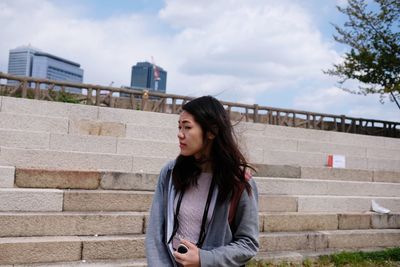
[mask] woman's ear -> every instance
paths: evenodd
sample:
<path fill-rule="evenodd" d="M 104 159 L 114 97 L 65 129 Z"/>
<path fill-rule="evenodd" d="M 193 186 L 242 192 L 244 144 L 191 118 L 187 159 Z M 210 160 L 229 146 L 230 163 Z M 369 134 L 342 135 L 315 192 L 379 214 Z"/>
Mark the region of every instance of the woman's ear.
<path fill-rule="evenodd" d="M 215 138 L 215 134 L 211 133 L 213 132 L 208 131 L 207 134 L 207 139 L 213 140 Z"/>

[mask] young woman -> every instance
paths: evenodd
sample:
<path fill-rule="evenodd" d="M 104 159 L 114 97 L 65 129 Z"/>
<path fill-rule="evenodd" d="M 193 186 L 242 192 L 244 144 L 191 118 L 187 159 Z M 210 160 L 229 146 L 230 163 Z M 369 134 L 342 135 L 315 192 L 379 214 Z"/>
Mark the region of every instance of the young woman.
<path fill-rule="evenodd" d="M 167 164 L 161 171 L 153 200 L 146 236 L 146 254 L 149 267 L 183 266 L 188 267 L 244 266 L 258 251 L 258 194 L 255 182 L 248 177 L 250 167 L 239 150 L 235 140 L 229 116 L 220 102 L 211 96 L 205 96 L 192 100 L 183 106 L 179 119 L 179 130 L 178 135 L 180 150 L 180 154 L 177 159 Z"/>

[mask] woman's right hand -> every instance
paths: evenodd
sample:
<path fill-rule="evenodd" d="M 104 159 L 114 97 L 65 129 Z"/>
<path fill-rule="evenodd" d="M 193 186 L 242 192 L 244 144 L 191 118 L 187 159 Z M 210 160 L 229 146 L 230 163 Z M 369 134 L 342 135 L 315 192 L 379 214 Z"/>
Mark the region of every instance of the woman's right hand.
<path fill-rule="evenodd" d="M 177 262 L 184 266 L 185 267 L 200 267 L 200 263 L 199 248 L 194 244 L 186 240 L 182 239 L 181 242 L 183 244 L 188 248 L 187 252 L 183 254 L 176 251 L 174 252 L 174 256 Z"/>

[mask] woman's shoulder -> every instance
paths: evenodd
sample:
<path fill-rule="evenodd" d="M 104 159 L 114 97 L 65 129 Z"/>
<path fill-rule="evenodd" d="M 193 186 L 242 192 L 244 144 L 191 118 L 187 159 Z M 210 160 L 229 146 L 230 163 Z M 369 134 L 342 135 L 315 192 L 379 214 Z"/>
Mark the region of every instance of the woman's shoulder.
<path fill-rule="evenodd" d="M 160 174 L 162 176 L 164 176 L 174 168 L 175 164 L 175 160 L 176 162 L 175 158 L 174 160 L 171 160 L 166 163 L 162 168 Z"/>
<path fill-rule="evenodd" d="M 163 170 L 172 170 L 174 168 L 176 161 L 175 159 L 169 161 L 164 165 Z"/>

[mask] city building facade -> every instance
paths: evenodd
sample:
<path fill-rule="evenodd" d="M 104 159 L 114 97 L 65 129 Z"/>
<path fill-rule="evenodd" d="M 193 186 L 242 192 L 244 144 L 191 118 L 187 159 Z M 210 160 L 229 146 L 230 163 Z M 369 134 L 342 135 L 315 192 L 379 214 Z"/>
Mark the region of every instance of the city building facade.
<path fill-rule="evenodd" d="M 131 77 L 131 87 L 141 88 L 157 92 L 165 93 L 166 91 L 167 76 L 167 72 L 162 68 L 154 64 L 147 62 L 138 62 L 136 65 L 132 66 Z"/>
<path fill-rule="evenodd" d="M 81 83 L 83 83 L 83 75 L 84 71 L 80 68 L 80 64 L 71 61 L 48 53 L 43 52 L 30 46 L 22 46 L 9 51 L 8 73 L 14 75 L 27 76 L 52 80 L 67 81 Z M 81 93 L 81 90 L 76 88 L 67 88 L 68 91 L 72 93 Z M 16 81 L 8 81 L 11 84 Z"/>

